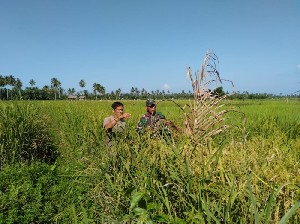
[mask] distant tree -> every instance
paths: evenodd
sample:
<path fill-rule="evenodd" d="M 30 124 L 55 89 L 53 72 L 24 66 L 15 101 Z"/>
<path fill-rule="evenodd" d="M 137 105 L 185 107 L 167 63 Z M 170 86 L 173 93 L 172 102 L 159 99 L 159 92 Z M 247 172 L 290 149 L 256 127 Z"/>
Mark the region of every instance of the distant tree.
<path fill-rule="evenodd" d="M 132 87 L 130 93 L 130 97 L 131 99 L 135 99 L 139 98 L 140 92 L 137 87 Z"/>
<path fill-rule="evenodd" d="M 98 91 L 101 96 L 104 96 L 105 94 L 105 87 L 99 84 L 97 91 Z"/>
<path fill-rule="evenodd" d="M 59 94 L 59 99 L 60 97 L 60 93 L 59 89 L 61 85 L 61 82 L 56 78 L 52 78 L 51 81 L 51 88 L 53 88 L 55 95 L 55 101 L 56 99 L 56 95 L 58 91 Z"/>
<path fill-rule="evenodd" d="M 95 83 L 93 85 L 93 92 L 95 96 L 95 97 L 97 101 L 97 85 L 99 84 Z"/>
<path fill-rule="evenodd" d="M 35 80 L 31 79 L 30 79 L 29 83 L 32 89 L 33 93 L 33 98 L 36 99 L 35 92 L 35 88 L 33 88 L 36 84 Z"/>
<path fill-rule="evenodd" d="M 50 87 L 47 85 L 45 85 L 42 89 L 42 99 L 50 99 L 50 95 L 51 91 Z"/>
<path fill-rule="evenodd" d="M 152 89 L 151 94 L 152 98 L 155 99 L 155 93 Z"/>
<path fill-rule="evenodd" d="M 82 89 L 83 91 L 83 89 L 86 85 L 85 81 L 82 79 L 79 81 L 79 85 Z"/>
<path fill-rule="evenodd" d="M 6 76 L 5 79 L 5 85 L 7 85 L 14 86 L 14 85 L 16 81 L 14 77 L 15 76 L 10 75 L 8 76 Z M 9 97 L 8 90 L 9 90 L 7 87 L 7 100 Z"/>
<path fill-rule="evenodd" d="M 121 90 L 119 87 L 115 92 L 115 94 L 116 100 L 122 98 L 120 97 L 121 95 Z"/>
<path fill-rule="evenodd" d="M 34 81 L 32 78 L 29 82 L 30 86 L 33 87 L 36 85 L 35 79 Z"/>
<path fill-rule="evenodd" d="M 90 93 L 86 90 L 82 91 L 84 92 L 84 96 L 87 98 L 89 94 Z"/>
<path fill-rule="evenodd" d="M 6 80 L 4 76 L 0 75 L 0 101 L 2 98 L 2 86 L 3 88 L 6 84 Z"/>
<path fill-rule="evenodd" d="M 94 83 L 93 86 L 93 91 L 96 98 L 97 100 L 97 91 L 101 96 L 105 95 L 105 86 L 104 88 L 101 84 L 97 83 Z"/>
<path fill-rule="evenodd" d="M 147 98 L 147 94 L 148 94 L 146 90 L 143 88 L 142 87 L 141 94 L 142 99 L 146 99 Z"/>
<path fill-rule="evenodd" d="M 23 85 L 19 78 L 18 77 L 15 81 L 14 85 L 19 94 L 20 100 L 22 99 L 21 92 L 22 85 Z"/>
<path fill-rule="evenodd" d="M 219 86 L 221 87 L 217 87 L 217 88 L 213 90 L 213 94 L 218 96 L 221 97 L 219 96 L 224 96 L 225 94 L 224 89 L 223 91 L 223 87 Z"/>
<path fill-rule="evenodd" d="M 67 91 L 68 95 L 74 95 L 76 91 L 74 88 L 69 88 Z"/>
<path fill-rule="evenodd" d="M 132 86 L 130 93 L 131 99 L 134 99 L 135 92 L 135 88 L 133 87 Z"/>

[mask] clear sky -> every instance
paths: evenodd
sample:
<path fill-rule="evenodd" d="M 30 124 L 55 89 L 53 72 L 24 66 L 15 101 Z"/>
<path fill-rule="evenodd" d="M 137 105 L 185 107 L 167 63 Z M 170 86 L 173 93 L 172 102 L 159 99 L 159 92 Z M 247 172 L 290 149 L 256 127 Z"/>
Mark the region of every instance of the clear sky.
<path fill-rule="evenodd" d="M 190 81 L 186 77 L 186 66 L 191 66 L 193 73 L 200 68 L 207 50 L 211 49 L 219 58 L 218 69 L 222 78 L 233 81 L 235 86 L 234 91 L 257 93 L 291 94 L 300 89 L 300 0 L 294 0 L 145 0 L 4 0 L 0 0 L 0 75 L 14 75 L 23 82 L 23 88 L 29 86 L 29 80 L 34 79 L 40 88 L 51 83 L 51 78 L 56 77 L 61 82 L 64 89 L 73 88 L 80 91 L 79 82 L 82 78 L 86 83 L 86 88 L 91 92 L 93 83 L 99 83 L 105 87 L 107 92 L 121 88 L 122 92 L 129 92 L 131 87 L 144 88 L 148 91 L 155 90 L 167 90 L 177 92 L 192 90 Z"/>

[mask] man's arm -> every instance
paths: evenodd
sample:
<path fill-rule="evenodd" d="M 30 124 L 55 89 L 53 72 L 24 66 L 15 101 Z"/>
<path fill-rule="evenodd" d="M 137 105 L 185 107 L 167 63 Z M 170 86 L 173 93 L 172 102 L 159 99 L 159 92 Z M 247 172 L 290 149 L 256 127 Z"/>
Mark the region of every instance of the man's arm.
<path fill-rule="evenodd" d="M 140 133 L 144 130 L 146 124 L 146 120 L 145 117 L 141 117 L 138 123 L 136 130 L 139 134 Z"/>
<path fill-rule="evenodd" d="M 113 116 L 106 118 L 105 119 L 103 123 L 103 127 L 107 130 L 113 128 L 117 123 L 119 121 L 122 119 L 126 119 L 130 118 L 131 114 L 127 113 L 125 113 L 123 114 L 117 118 L 118 117 L 111 117 Z"/>
<path fill-rule="evenodd" d="M 116 118 L 108 117 L 109 118 L 105 118 L 103 123 L 103 127 L 107 130 L 112 128 L 117 124 L 118 120 Z"/>

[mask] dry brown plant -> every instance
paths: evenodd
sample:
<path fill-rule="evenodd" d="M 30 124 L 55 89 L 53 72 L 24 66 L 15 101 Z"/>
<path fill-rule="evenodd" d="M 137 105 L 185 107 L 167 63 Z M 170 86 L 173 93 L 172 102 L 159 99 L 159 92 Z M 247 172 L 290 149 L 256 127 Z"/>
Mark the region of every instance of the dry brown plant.
<path fill-rule="evenodd" d="M 191 137 L 193 143 L 197 145 L 207 138 L 214 136 L 224 131 L 231 126 L 225 123 L 225 114 L 232 110 L 227 109 L 223 109 L 224 104 L 221 103 L 227 96 L 227 94 L 221 96 L 214 93 L 210 91 L 209 87 L 213 85 L 220 85 L 224 81 L 230 82 L 234 88 L 233 82 L 227 80 L 221 79 L 219 72 L 216 68 L 218 61 L 217 57 L 210 49 L 206 53 L 204 60 L 201 67 L 201 70 L 196 72 L 194 78 L 193 77 L 191 68 L 187 66 L 187 78 L 190 78 L 192 85 L 194 96 L 194 101 L 189 103 L 189 105 L 186 105 L 184 109 L 186 134 Z"/>

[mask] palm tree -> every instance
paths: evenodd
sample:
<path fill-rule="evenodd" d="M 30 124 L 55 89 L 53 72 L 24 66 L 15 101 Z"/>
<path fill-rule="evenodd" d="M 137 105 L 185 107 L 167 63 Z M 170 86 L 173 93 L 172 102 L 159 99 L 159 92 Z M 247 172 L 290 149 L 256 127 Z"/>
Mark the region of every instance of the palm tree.
<path fill-rule="evenodd" d="M 68 92 L 69 95 L 74 95 L 76 91 L 74 88 L 69 88 L 67 92 Z"/>
<path fill-rule="evenodd" d="M 99 86 L 98 91 L 101 96 L 104 96 L 105 94 L 105 87 L 99 84 Z"/>
<path fill-rule="evenodd" d="M 121 96 L 120 98 L 121 94 L 121 90 L 119 87 L 115 92 L 116 99 L 118 99 L 118 96 L 120 100 Z"/>
<path fill-rule="evenodd" d="M 29 82 L 30 86 L 33 87 L 36 85 L 35 79 L 34 81 L 32 78 Z"/>
<path fill-rule="evenodd" d="M 97 100 L 97 91 L 100 95 L 104 95 L 105 93 L 105 86 L 104 88 L 101 84 L 95 83 L 93 85 L 93 91 L 96 97 Z"/>
<path fill-rule="evenodd" d="M 55 96 L 55 101 L 56 99 L 56 94 L 58 90 L 61 85 L 61 82 L 56 78 L 52 78 L 51 81 L 51 88 L 55 89 L 54 90 Z M 60 97 L 60 90 L 59 92 L 59 99 Z"/>
<path fill-rule="evenodd" d="M 85 81 L 82 79 L 81 79 L 79 83 L 79 86 L 83 89 L 86 85 Z"/>
<path fill-rule="evenodd" d="M 94 83 L 93 86 L 93 91 L 96 99 L 97 101 L 97 91 L 99 83 L 98 85 L 98 83 Z"/>
<path fill-rule="evenodd" d="M 33 93 L 34 100 L 36 97 L 35 96 L 35 92 L 34 88 L 33 88 L 36 84 L 35 80 L 31 79 L 29 82 L 30 85 L 32 89 Z"/>
<path fill-rule="evenodd" d="M 18 91 L 19 92 L 20 100 L 22 99 L 21 92 L 21 88 L 23 84 L 22 83 L 19 78 L 17 78 L 14 84 L 14 85 Z"/>
<path fill-rule="evenodd" d="M 5 79 L 5 85 L 15 86 L 14 85 L 15 81 L 16 81 L 14 77 L 15 76 L 9 75 L 11 76 L 6 76 Z M 8 98 L 8 87 L 7 89 L 7 100 Z"/>

